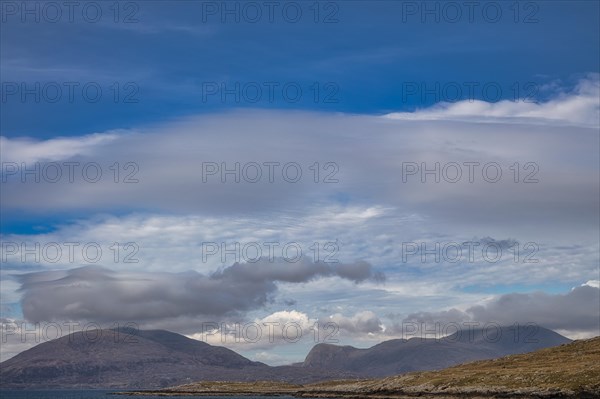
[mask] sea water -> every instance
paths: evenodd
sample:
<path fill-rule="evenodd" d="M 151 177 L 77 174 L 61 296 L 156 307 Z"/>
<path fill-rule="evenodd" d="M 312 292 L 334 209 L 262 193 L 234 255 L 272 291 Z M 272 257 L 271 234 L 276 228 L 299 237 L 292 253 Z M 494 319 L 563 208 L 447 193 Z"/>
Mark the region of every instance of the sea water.
<path fill-rule="evenodd" d="M 142 396 L 114 395 L 113 392 L 124 392 L 119 390 L 19 390 L 0 390 L 0 398 L 5 399 L 123 399 L 150 398 L 190 399 L 194 396 L 165 396 L 147 395 Z M 228 397 L 220 396 L 203 396 L 200 398 L 207 399 L 273 399 L 273 397 L 257 396 L 232 396 Z M 288 396 L 281 396 L 282 399 L 296 399 Z"/>

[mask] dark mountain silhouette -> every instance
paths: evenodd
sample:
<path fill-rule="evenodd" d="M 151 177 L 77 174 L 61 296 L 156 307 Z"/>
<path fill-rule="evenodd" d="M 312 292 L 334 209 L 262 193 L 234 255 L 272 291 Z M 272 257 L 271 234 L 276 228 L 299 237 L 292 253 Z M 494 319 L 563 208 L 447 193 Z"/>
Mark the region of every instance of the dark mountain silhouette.
<path fill-rule="evenodd" d="M 533 336 L 530 331 L 517 330 L 518 334 L 504 327 L 499 339 L 488 336 L 481 330 L 475 330 L 470 334 L 455 335 L 444 339 L 424 339 L 394 340 L 386 341 L 367 349 L 321 344 L 314 346 L 302 364 L 272 367 L 260 362 L 254 362 L 226 348 L 212 345 L 164 330 L 139 330 L 124 329 L 77 332 L 58 339 L 40 344 L 0 364 L 0 385 L 4 388 L 77 388 L 98 387 L 131 388 L 155 388 L 199 381 L 254 381 L 265 380 L 298 383 L 306 383 L 334 379 L 392 375 L 415 370 L 434 370 L 469 361 L 494 358 L 510 354 L 522 353 L 570 342 L 567 338 L 549 330 L 540 328 Z"/>
<path fill-rule="evenodd" d="M 317 344 L 308 354 L 303 364 L 305 368 L 326 368 L 330 370 L 353 372 L 365 377 L 379 377 L 424 370 L 436 370 L 471 361 L 496 358 L 512 354 L 529 352 L 570 342 L 570 340 L 548 329 L 530 326 L 526 327 L 506 327 L 486 330 L 480 329 L 463 330 L 444 338 L 434 339 L 417 338 L 388 340 L 367 349 L 360 349 L 349 346 L 339 346 L 327 344 Z"/>
<path fill-rule="evenodd" d="M 229 380 L 244 381 L 267 380 L 305 382 L 315 381 L 352 375 L 348 373 L 330 372 L 316 368 L 303 369 L 291 366 L 271 367 L 263 363 L 252 361 L 227 348 L 212 345 L 164 330 L 141 330 L 119 329 L 115 330 L 94 330 L 76 333 L 40 344 L 0 364 L 0 385 L 4 388 L 113 387 L 132 388 L 161 387 L 200 380 Z"/>

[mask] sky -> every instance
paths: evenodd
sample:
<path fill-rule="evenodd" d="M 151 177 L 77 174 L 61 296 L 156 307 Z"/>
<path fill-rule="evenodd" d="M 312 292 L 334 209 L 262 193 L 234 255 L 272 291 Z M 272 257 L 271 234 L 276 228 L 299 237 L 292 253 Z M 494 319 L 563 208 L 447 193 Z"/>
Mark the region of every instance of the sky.
<path fill-rule="evenodd" d="M 550 328 L 572 339 L 600 335 L 600 3 L 592 1 L 471 2 L 405 1 L 152 1 L 0 2 L 0 212 L 0 312 L 3 333 L 0 360 L 5 360 L 34 345 L 76 330 L 122 326 L 165 329 L 236 350 L 251 359 L 275 365 L 301 361 L 314 344 L 323 342 L 368 347 L 384 340 L 426 334 L 442 336 L 464 326 L 528 325 Z"/>

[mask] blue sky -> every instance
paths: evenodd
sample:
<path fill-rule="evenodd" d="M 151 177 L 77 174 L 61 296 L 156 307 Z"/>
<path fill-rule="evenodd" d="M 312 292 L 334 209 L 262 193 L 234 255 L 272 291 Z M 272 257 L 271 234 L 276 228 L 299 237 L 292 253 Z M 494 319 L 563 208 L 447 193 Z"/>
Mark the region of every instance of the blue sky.
<path fill-rule="evenodd" d="M 145 328 L 164 328 L 201 338 L 200 322 L 295 321 L 307 329 L 315 322 L 332 320 L 340 325 L 339 341 L 362 346 L 397 337 L 401 321 L 464 321 L 537 322 L 573 337 L 597 335 L 599 262 L 599 143 L 600 3 L 592 1 L 478 2 L 470 9 L 464 2 L 348 1 L 322 2 L 278 2 L 271 15 L 265 2 L 143 1 L 111 3 L 83 2 L 70 16 L 65 7 L 57 18 L 53 2 L 31 2 L 33 15 L 22 10 L 20 2 L 3 2 L 0 44 L 2 193 L 2 315 L 7 323 L 66 321 L 136 322 Z M 235 268 L 233 258 L 203 257 L 203 243 L 265 243 L 297 243 L 309 258 L 293 263 L 278 260 Z M 420 252 L 402 259 L 413 243 L 428 248 L 466 242 L 504 248 L 504 257 L 492 263 L 479 253 L 471 260 L 422 261 Z M 105 256 L 93 263 L 76 251 L 75 259 L 32 260 L 11 244 L 46 247 L 71 242 L 99 244 Z M 277 364 L 300 360 L 312 342 L 230 346 L 255 359 Z M 236 165 L 262 164 L 263 179 L 221 182 L 220 169 Z M 278 170 L 274 183 L 267 180 L 265 162 L 295 163 L 304 174 L 292 184 Z M 311 263 L 312 245 L 335 243 L 339 268 Z M 103 174 L 95 183 L 83 178 L 78 168 L 73 183 L 67 180 L 65 162 L 97 165 Z M 57 182 L 23 176 L 21 167 L 49 169 L 58 164 L 64 176 Z M 452 183 L 452 170 L 437 182 L 421 172 L 438 164 L 443 168 L 461 165 L 462 178 Z M 118 262 L 113 260 L 113 242 L 136 244 L 135 263 L 122 262 L 129 249 L 121 245 Z M 522 301 L 523 314 L 496 306 L 507 297 Z M 503 174 L 494 182 L 480 169 L 492 162 Z M 2 349 L 3 360 L 28 347 L 20 342 Z M 466 162 L 477 162 L 474 181 L 468 182 Z M 568 306 L 582 306 L 581 320 L 570 316 Z M 521 256 L 515 259 L 507 243 L 516 244 Z M 204 177 L 208 162 L 219 171 Z M 420 169 L 406 176 L 408 163 Z M 101 298 L 108 291 L 115 303 Z"/>
<path fill-rule="evenodd" d="M 225 6 L 215 3 L 219 10 L 213 15 L 205 2 L 180 2 L 168 11 L 161 1 L 142 2 L 134 8 L 122 4 L 121 19 L 131 14 L 131 23 L 113 23 L 114 11 L 105 6 L 98 23 L 88 23 L 76 11 L 71 24 L 65 9 L 59 23 L 44 23 L 44 13 L 40 11 L 41 23 L 35 23 L 31 14 L 25 24 L 20 22 L 22 10 L 6 16 L 2 37 L 3 82 L 82 82 L 99 82 L 104 96 L 96 103 L 87 103 L 80 92 L 71 103 L 64 98 L 53 104 L 28 99 L 25 104 L 15 94 L 3 102 L 2 132 L 7 136 L 49 137 L 137 126 L 192 114 L 212 112 L 237 106 L 243 107 L 309 109 L 337 112 L 379 114 L 428 106 L 436 102 L 436 96 L 410 94 L 411 82 L 433 87 L 457 82 L 463 90 L 462 99 L 471 97 L 465 82 L 481 83 L 473 92 L 474 98 L 491 100 L 530 96 L 535 100 L 547 98 L 552 91 L 521 88 L 519 93 L 513 86 L 532 82 L 540 86 L 559 80 L 563 86 L 573 86 L 581 75 L 598 70 L 597 1 L 563 2 L 553 1 L 525 3 L 516 8 L 507 3 L 500 6 L 501 16 L 494 19 L 495 7 L 474 6 L 471 23 L 468 8 L 460 7 L 461 16 L 456 23 L 451 22 L 454 11 L 434 2 L 428 6 L 413 2 L 378 1 L 367 4 L 357 1 L 320 4 L 319 24 L 314 22 L 314 7 L 302 2 L 302 17 L 294 24 L 275 10 L 272 24 L 268 18 L 268 9 L 262 7 L 263 16 L 255 23 L 249 22 L 250 12 L 239 6 L 239 23 L 235 23 L 235 15 L 221 15 Z M 305 95 L 296 103 L 286 102 L 279 89 L 273 102 L 264 99 L 255 103 L 242 100 L 238 105 L 231 95 L 224 103 L 214 95 L 202 100 L 202 82 L 223 82 L 227 84 L 259 82 L 299 83 Z M 335 102 L 315 102 L 310 87 L 316 82 L 335 85 L 321 91 Z M 499 84 L 503 92 L 497 94 L 492 87 L 486 95 L 482 87 L 489 82 Z M 114 82 L 119 83 L 120 102 L 114 103 Z M 437 14 L 423 14 L 426 7 L 440 9 Z M 139 103 L 122 103 L 127 93 Z M 405 3 L 418 7 L 414 13 Z M 452 98 L 462 93 L 447 92 Z M 123 88 L 130 81 L 135 87 Z"/>

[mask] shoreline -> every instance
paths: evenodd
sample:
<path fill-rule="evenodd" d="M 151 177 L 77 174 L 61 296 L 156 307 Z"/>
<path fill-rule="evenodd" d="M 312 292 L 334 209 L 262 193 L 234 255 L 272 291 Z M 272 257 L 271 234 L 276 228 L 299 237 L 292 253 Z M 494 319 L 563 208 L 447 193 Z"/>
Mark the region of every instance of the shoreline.
<path fill-rule="evenodd" d="M 594 390 L 581 390 L 576 392 L 572 390 L 540 388 L 518 389 L 505 389 L 494 387 L 487 388 L 474 386 L 461 388 L 437 387 L 429 386 L 407 387 L 390 390 L 364 387 L 360 388 L 355 384 L 364 384 L 368 386 L 368 379 L 359 381 L 338 381 L 330 387 L 302 386 L 291 386 L 287 384 L 279 386 L 275 383 L 269 383 L 268 387 L 261 383 L 254 384 L 248 383 L 233 383 L 221 382 L 204 382 L 201 387 L 180 387 L 168 389 L 128 391 L 111 393 L 112 395 L 127 396 L 181 396 L 198 397 L 217 396 L 221 397 L 250 396 L 290 396 L 300 398 L 335 398 L 356 399 L 361 398 L 384 399 L 407 399 L 418 398 L 425 399 L 429 398 L 444 399 L 468 398 L 472 399 L 495 398 L 521 398 L 525 399 L 534 398 L 598 398 L 598 392 Z"/>

